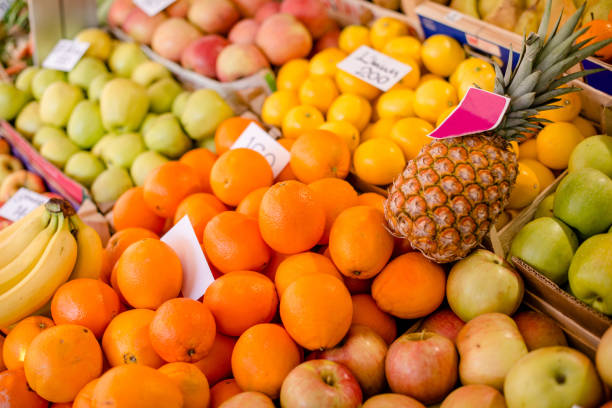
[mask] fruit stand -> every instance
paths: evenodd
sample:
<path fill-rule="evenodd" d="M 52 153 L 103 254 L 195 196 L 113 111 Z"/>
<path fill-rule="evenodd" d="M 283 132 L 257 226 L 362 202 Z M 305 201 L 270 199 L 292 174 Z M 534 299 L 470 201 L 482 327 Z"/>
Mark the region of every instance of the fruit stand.
<path fill-rule="evenodd" d="M 0 0 L 0 407 L 141 408 L 311 408 L 612 407 L 612 11 L 611 1 L 375 0 Z"/>

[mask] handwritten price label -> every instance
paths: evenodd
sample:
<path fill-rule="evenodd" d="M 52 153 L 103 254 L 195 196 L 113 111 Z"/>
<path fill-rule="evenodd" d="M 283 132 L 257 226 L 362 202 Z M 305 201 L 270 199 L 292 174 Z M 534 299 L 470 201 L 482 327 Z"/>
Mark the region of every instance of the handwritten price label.
<path fill-rule="evenodd" d="M 34 192 L 25 188 L 20 188 L 0 209 L 0 216 L 9 220 L 15 222 L 22 218 L 35 209 L 49 200 L 49 198 Z"/>
<path fill-rule="evenodd" d="M 46 58 L 43 63 L 43 68 L 52 69 L 67 72 L 71 71 L 83 56 L 91 44 L 73 40 L 61 39 Z"/>
<path fill-rule="evenodd" d="M 253 150 L 261 154 L 270 164 L 275 178 L 288 165 L 290 158 L 290 154 L 282 145 L 277 142 L 266 132 L 254 123 L 251 123 L 243 132 L 230 149 L 245 148 Z"/>
<path fill-rule="evenodd" d="M 14 2 L 16 0 L 0 0 L 0 19 L 4 17 Z"/>
<path fill-rule="evenodd" d="M 361 46 L 343 60 L 338 63 L 337 67 L 342 70 L 374 86 L 383 91 L 387 91 L 392 87 L 411 71 L 411 67 L 373 49 L 367 46 Z"/>
<path fill-rule="evenodd" d="M 149 16 L 153 16 L 157 14 L 163 10 L 176 1 L 177 0 L 133 0 L 133 3 Z"/>

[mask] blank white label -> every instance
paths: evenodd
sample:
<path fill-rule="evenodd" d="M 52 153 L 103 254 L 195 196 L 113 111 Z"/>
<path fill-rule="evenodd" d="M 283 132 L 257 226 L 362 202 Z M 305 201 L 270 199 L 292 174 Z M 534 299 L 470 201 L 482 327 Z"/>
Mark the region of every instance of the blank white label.
<path fill-rule="evenodd" d="M 139 7 L 143 12 L 150 16 L 154 16 L 163 10 L 176 1 L 177 0 L 133 0 L 133 3 Z"/>
<path fill-rule="evenodd" d="M 20 188 L 0 209 L 0 216 L 9 220 L 15 222 L 22 218 L 41 205 L 47 202 L 50 198 L 24 188 Z"/>
<path fill-rule="evenodd" d="M 280 144 L 269 135 L 269 134 L 254 123 L 251 123 L 243 132 L 232 146 L 231 149 L 241 148 L 245 148 L 253 150 L 259 153 L 267 160 L 271 167 L 275 178 L 288 165 L 290 158 L 290 153 Z"/>
<path fill-rule="evenodd" d="M 0 0 L 0 19 L 4 17 L 11 6 L 14 2 L 16 0 Z"/>
<path fill-rule="evenodd" d="M 52 69 L 67 72 L 71 71 L 83 56 L 89 47 L 91 45 L 87 42 L 82 42 L 74 40 L 61 39 L 46 58 L 42 64 L 43 68 Z"/>
<path fill-rule="evenodd" d="M 392 87 L 411 71 L 411 67 L 396 60 L 367 46 L 360 46 L 359 48 L 337 64 L 337 68 L 342 70 L 370 84 L 383 91 L 387 91 Z"/>

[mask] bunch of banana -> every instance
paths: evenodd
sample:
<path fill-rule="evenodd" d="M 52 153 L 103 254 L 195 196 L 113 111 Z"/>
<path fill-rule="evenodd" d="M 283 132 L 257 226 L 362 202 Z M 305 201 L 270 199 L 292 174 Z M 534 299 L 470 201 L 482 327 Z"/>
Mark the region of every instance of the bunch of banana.
<path fill-rule="evenodd" d="M 52 198 L 49 202 L 39 207 L 23 218 L 0 232 L 0 306 L 0 327 L 6 327 L 40 310 L 49 303 L 57 288 L 70 279 L 79 278 L 99 278 L 102 260 L 102 246 L 97 232 L 82 222 L 68 202 Z"/>

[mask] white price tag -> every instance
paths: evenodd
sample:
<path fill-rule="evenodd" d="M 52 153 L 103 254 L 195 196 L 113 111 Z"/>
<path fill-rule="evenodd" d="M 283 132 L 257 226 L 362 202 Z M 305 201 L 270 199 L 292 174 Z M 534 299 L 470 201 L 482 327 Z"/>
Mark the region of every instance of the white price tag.
<path fill-rule="evenodd" d="M 22 218 L 35 209 L 49 200 L 49 197 L 47 197 L 32 191 L 25 188 L 20 188 L 10 199 L 6 201 L 2 207 L 0 207 L 0 216 L 9 220 L 15 222 Z"/>
<path fill-rule="evenodd" d="M 0 19 L 4 17 L 8 11 L 15 0 L 0 0 Z"/>
<path fill-rule="evenodd" d="M 454 11 L 451 11 L 445 16 L 446 20 L 450 21 L 451 22 L 456 22 L 462 19 L 462 14 L 458 12 L 453 10 Z"/>
<path fill-rule="evenodd" d="M 383 91 L 387 91 L 392 87 L 411 71 L 411 67 L 396 60 L 367 46 L 361 46 L 343 60 L 337 64 L 337 68 L 342 70 L 374 86 Z"/>
<path fill-rule="evenodd" d="M 89 47 L 91 45 L 87 42 L 82 42 L 74 40 L 60 39 L 56 45 L 46 58 L 42 64 L 43 68 L 52 69 L 67 72 L 71 71 L 83 56 Z"/>
<path fill-rule="evenodd" d="M 185 297 L 197 300 L 205 293 L 207 288 L 214 282 L 214 278 L 197 239 L 191 223 L 187 214 L 160 239 L 175 251 L 181 262 L 183 273 L 182 295 Z"/>
<path fill-rule="evenodd" d="M 269 134 L 254 123 L 251 123 L 243 132 L 231 147 L 231 149 L 241 148 L 245 148 L 253 150 L 261 154 L 270 164 L 275 178 L 288 165 L 290 158 L 290 153 L 280 144 L 273 139 Z"/>
<path fill-rule="evenodd" d="M 177 0 L 133 0 L 133 3 L 141 9 L 146 14 L 151 17 L 157 14 L 163 10 L 176 1 Z"/>

